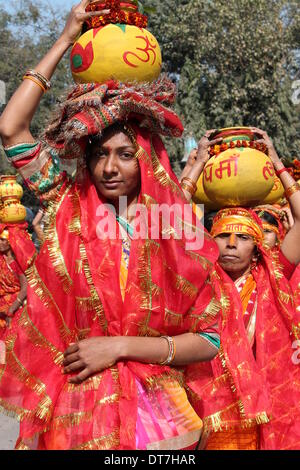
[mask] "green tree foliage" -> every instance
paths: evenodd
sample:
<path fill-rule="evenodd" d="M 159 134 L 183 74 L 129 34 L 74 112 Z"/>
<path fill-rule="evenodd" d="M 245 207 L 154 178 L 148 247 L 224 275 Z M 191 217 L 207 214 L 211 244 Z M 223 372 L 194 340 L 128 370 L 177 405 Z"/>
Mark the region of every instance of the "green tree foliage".
<path fill-rule="evenodd" d="M 150 15 L 149 28 L 157 37 L 162 47 L 165 71 L 169 73 L 178 84 L 178 97 L 176 108 L 188 132 L 193 132 L 196 138 L 200 137 L 206 129 L 239 125 L 256 125 L 267 130 L 274 140 L 279 153 L 286 158 L 300 157 L 299 107 L 292 102 L 293 85 L 299 78 L 300 23 L 299 0 L 143 0 L 144 8 L 154 12 Z M 51 46 L 62 29 L 66 12 L 54 10 L 50 3 L 43 0 L 14 0 L 7 10 L 0 6 L 0 79 L 6 83 L 8 100 L 21 81 L 25 70 L 34 66 Z M 53 87 L 42 100 L 33 122 L 32 133 L 38 136 L 44 127 L 57 101 L 72 83 L 67 55 L 59 65 L 52 81 Z M 179 173 L 179 163 L 183 155 L 183 140 L 166 142 L 175 171 Z M 0 163 L 0 172 L 10 172 L 2 156 Z"/>
<path fill-rule="evenodd" d="M 179 79 L 177 108 L 187 129 L 191 131 L 199 138 L 205 129 L 242 125 L 254 125 L 267 130 L 274 141 L 281 156 L 288 157 L 300 156 L 299 109 L 292 102 L 292 84 L 299 70 L 296 59 L 296 50 L 299 46 L 299 2 L 279 0 L 197 0 L 183 1 L 167 0 L 163 2 L 151 0 L 157 11 L 157 17 L 151 18 L 150 26 L 158 38 L 163 50 L 165 63 L 168 71 L 176 75 Z M 182 150 L 177 147 L 177 159 Z"/>

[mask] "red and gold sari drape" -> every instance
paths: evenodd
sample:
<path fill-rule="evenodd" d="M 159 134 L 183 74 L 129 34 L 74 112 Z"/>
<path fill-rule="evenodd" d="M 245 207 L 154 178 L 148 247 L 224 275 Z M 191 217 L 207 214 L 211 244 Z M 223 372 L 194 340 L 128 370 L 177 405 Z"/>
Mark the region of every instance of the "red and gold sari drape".
<path fill-rule="evenodd" d="M 0 314 L 5 315 L 9 308 L 16 300 L 21 287 L 19 279 L 19 275 L 23 273 L 29 266 L 32 262 L 35 254 L 35 248 L 27 231 L 27 224 L 0 224 L 0 233 L 7 230 L 9 234 L 9 242 L 15 258 L 15 260 L 8 264 L 4 256 L 0 254 Z M 4 333 L 4 329 L 6 326 L 6 321 L 2 318 L 0 321 L 1 332 Z"/>
<path fill-rule="evenodd" d="M 66 180 L 49 208 L 50 220 L 45 242 L 35 263 L 27 272 L 29 282 L 27 307 L 19 314 L 6 338 L 7 362 L 2 372 L 0 386 L 0 404 L 21 418 L 20 436 L 16 448 L 77 449 L 137 449 L 136 429 L 137 425 L 138 390 L 137 383 L 141 384 L 148 396 L 170 390 L 184 384 L 183 371 L 165 366 L 138 363 L 132 361 L 122 362 L 88 379 L 80 385 L 70 385 L 62 371 L 63 353 L 71 342 L 95 336 L 145 336 L 178 335 L 185 332 L 199 332 L 215 324 L 221 307 L 216 290 L 217 281 L 213 275 L 218 252 L 215 243 L 203 228 L 204 246 L 194 250 L 186 250 L 186 239 L 174 236 L 174 220 L 168 228 L 169 239 L 132 239 L 124 302 L 120 291 L 120 269 L 122 242 L 118 236 L 114 239 L 100 233 L 98 213 L 104 203 L 87 175 L 82 184 L 70 183 Z M 151 229 L 150 208 L 155 204 L 179 205 L 183 210 L 186 200 L 170 167 L 167 154 L 159 137 L 134 126 L 137 137 L 139 163 L 141 171 L 141 188 L 139 202 L 145 206 Z M 173 437 L 181 438 L 179 423 Z M 196 227 L 195 214 L 188 225 Z M 181 449 L 190 444 L 182 438 Z M 115 222 L 115 216 L 108 211 L 108 218 Z M 181 222 L 183 226 L 186 222 L 183 214 Z"/>
<path fill-rule="evenodd" d="M 0 255 L 0 315 L 6 315 L 9 308 L 15 301 L 20 290 L 20 284 L 18 276 L 18 271 L 17 266 L 15 262 L 13 262 L 9 265 L 5 259 L 3 255 Z M 6 327 L 6 322 L 3 316 L 0 320 L 0 336 L 2 329 Z"/>
<path fill-rule="evenodd" d="M 209 364 L 200 365 L 188 373 L 188 380 L 195 409 L 204 420 L 206 431 L 208 449 L 268 449 L 275 450 L 300 448 L 300 412 L 299 408 L 300 390 L 300 368 L 292 359 L 293 353 L 292 342 L 299 337 L 300 316 L 295 307 L 295 299 L 290 284 L 284 276 L 278 253 L 266 250 L 260 245 L 261 260 L 252 271 L 257 300 L 256 308 L 255 334 L 253 340 L 249 341 L 249 322 L 253 316 L 249 315 L 246 325 L 242 300 L 233 282 L 220 268 L 216 269 L 223 280 L 222 286 L 224 295 L 223 305 L 227 302 L 227 308 L 223 310 L 220 328 L 221 336 L 221 350 L 217 357 Z M 251 287 L 248 294 L 244 291 L 244 305 L 247 298 L 251 300 Z M 200 399 L 206 395 L 205 401 Z"/>

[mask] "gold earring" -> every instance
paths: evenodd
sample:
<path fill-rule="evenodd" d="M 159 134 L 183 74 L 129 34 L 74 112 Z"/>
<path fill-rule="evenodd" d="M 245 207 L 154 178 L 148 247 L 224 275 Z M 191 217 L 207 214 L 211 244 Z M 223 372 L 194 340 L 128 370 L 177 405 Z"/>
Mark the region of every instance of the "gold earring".
<path fill-rule="evenodd" d="M 256 268 L 257 263 L 258 259 L 257 257 L 253 257 L 251 261 L 251 263 L 250 267 L 251 271 Z"/>

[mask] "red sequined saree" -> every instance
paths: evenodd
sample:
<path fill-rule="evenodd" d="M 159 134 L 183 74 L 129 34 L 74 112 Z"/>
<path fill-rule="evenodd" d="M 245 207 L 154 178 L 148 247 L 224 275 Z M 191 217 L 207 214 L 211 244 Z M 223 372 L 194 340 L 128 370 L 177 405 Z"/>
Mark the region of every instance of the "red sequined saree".
<path fill-rule="evenodd" d="M 296 309 L 295 297 L 290 285 L 283 273 L 283 267 L 279 262 L 279 253 L 259 247 L 261 255 L 260 261 L 252 272 L 256 294 L 256 313 L 255 334 L 250 343 L 247 329 L 249 325 L 245 320 L 242 302 L 234 283 L 220 268 L 216 269 L 221 282 L 223 297 L 221 301 L 224 307 L 220 326 L 221 340 L 221 351 L 210 364 L 200 364 L 187 372 L 187 381 L 191 389 L 192 401 L 198 413 L 204 420 L 207 435 L 216 433 L 208 443 L 208 448 L 216 450 L 223 448 L 233 449 L 235 445 L 254 450 L 257 444 L 259 449 L 279 450 L 300 448 L 300 373 L 299 364 L 292 360 L 295 351 L 292 346 L 294 340 L 299 338 L 300 316 Z M 253 299 L 249 292 L 249 301 Z"/>
<path fill-rule="evenodd" d="M 8 264 L 3 255 L 0 255 L 0 313 L 5 315 L 11 305 L 14 303 L 21 288 L 19 278 L 20 274 L 23 274 L 32 262 L 35 254 L 35 248 L 27 231 L 27 224 L 0 224 L 0 234 L 4 230 L 8 231 L 9 235 L 9 242 L 14 255 L 16 259 L 12 263 Z M 4 319 L 0 319 L 1 335 L 4 333 L 4 328 L 6 328 L 6 323 Z"/>
<path fill-rule="evenodd" d="M 164 415 L 171 418 L 178 406 L 175 393 L 171 398 L 169 390 L 183 390 L 184 378 L 183 371 L 171 367 L 131 362 L 121 362 L 78 385 L 67 383 L 68 376 L 62 374 L 63 353 L 71 342 L 95 336 L 156 336 L 205 331 L 215 324 L 222 307 L 216 292 L 218 280 L 214 278 L 214 263 L 219 255 L 216 244 L 196 221 L 195 215 L 188 219 L 183 213 L 186 201 L 175 176 L 172 172 L 165 149 L 157 133 L 157 129 L 171 129 L 170 133 L 176 135 L 182 131 L 179 119 L 160 104 L 172 93 L 172 85 L 167 93 L 159 82 L 155 101 L 148 88 L 148 95 L 113 84 L 80 86 L 74 91 L 61 116 L 66 120 L 65 133 L 68 137 L 67 154 L 82 152 L 83 145 L 82 134 L 100 133 L 100 129 L 128 114 L 136 116 L 140 113 L 143 118 L 139 126 L 134 126 L 138 148 L 137 156 L 141 172 L 141 187 L 139 202 L 145 208 L 150 234 L 152 223 L 150 211 L 155 204 L 177 205 L 181 211 L 177 222 L 174 217 L 165 228 L 170 237 L 140 238 L 132 240 L 125 297 L 123 302 L 120 287 L 121 240 L 103 234 L 99 226 L 101 209 L 104 204 L 84 169 L 78 182 L 70 182 L 58 169 L 58 163 L 64 144 L 59 142 L 59 132 L 55 126 L 50 133 L 53 138 L 47 148 L 37 144 L 24 155 L 13 157 L 13 163 L 20 171 L 30 188 L 49 202 L 49 222 L 45 242 L 35 263 L 27 272 L 29 284 L 27 307 L 18 316 L 6 338 L 7 362 L 1 372 L 0 389 L 0 404 L 21 419 L 20 435 L 16 448 L 75 449 L 136 449 L 139 399 L 142 393 L 148 394 L 146 404 L 161 395 L 159 402 L 167 405 Z M 187 433 L 177 425 L 173 433 L 174 440 L 164 444 L 176 448 L 185 448 L 198 441 L 201 430 L 201 420 L 194 414 L 196 434 L 190 442 L 185 439 Z M 187 236 L 176 237 L 175 228 L 178 223 L 203 236 L 203 244 L 195 249 L 187 249 Z M 114 215 L 108 211 L 109 221 L 115 221 Z M 152 129 L 142 129 L 142 125 Z"/>

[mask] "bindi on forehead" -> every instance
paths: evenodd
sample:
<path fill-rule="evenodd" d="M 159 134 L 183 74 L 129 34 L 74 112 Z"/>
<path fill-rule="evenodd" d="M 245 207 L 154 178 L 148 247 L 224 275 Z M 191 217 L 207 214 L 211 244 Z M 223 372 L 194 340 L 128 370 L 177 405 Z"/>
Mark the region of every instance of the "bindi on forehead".
<path fill-rule="evenodd" d="M 100 149 L 107 150 L 105 151 L 112 152 L 113 149 L 114 148 L 109 145 L 103 144 L 100 146 Z"/>

